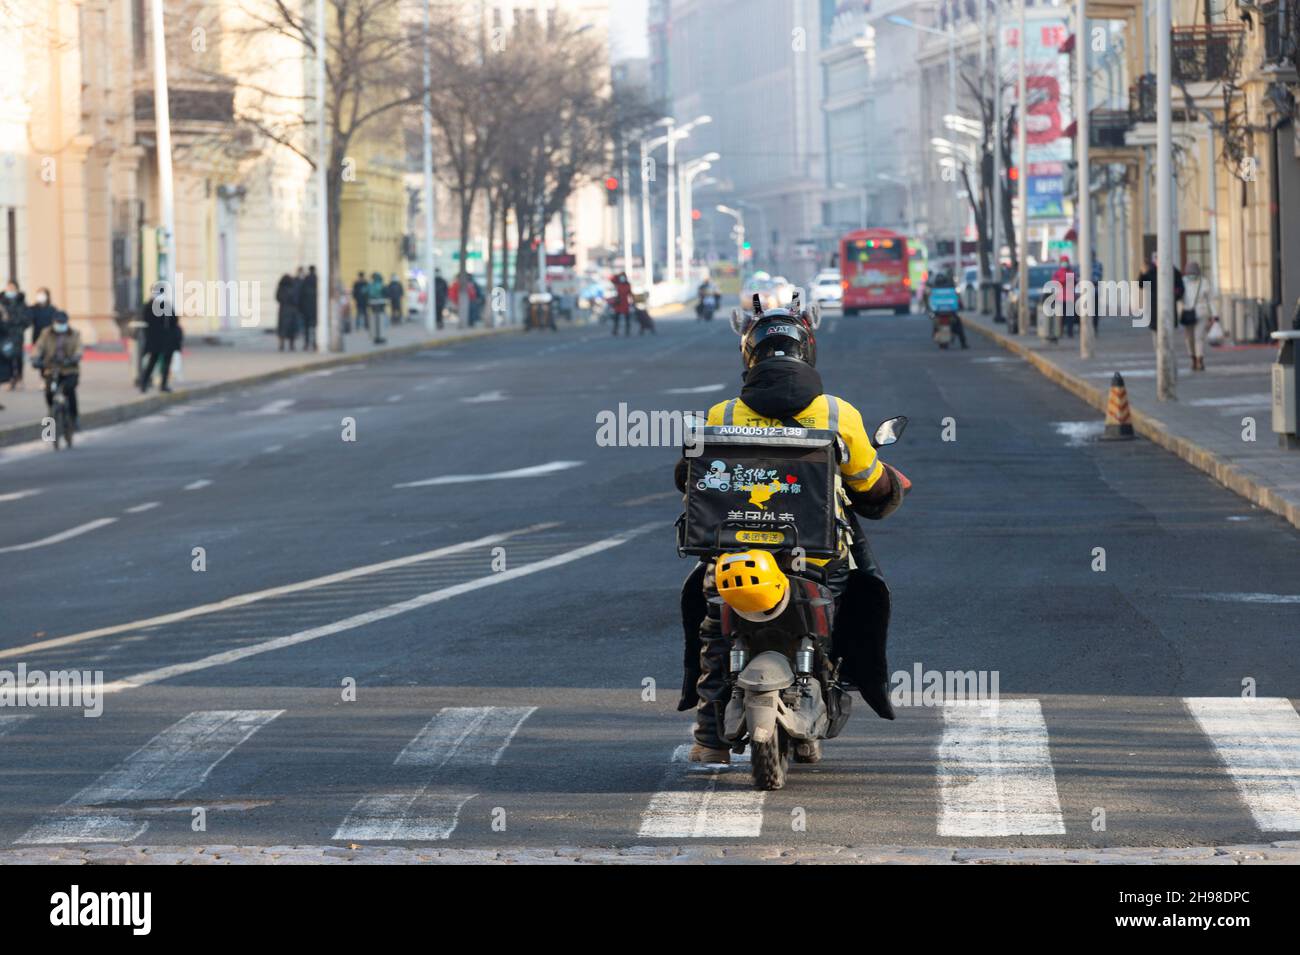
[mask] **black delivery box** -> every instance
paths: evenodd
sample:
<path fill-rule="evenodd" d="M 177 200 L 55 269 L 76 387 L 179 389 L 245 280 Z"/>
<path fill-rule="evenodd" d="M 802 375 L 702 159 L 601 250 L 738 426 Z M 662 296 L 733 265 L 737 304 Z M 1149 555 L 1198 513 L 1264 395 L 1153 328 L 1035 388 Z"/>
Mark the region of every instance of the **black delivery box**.
<path fill-rule="evenodd" d="M 683 451 L 687 462 L 686 509 L 679 526 L 679 550 L 684 554 L 704 556 L 749 549 L 788 550 L 799 546 L 806 557 L 835 557 L 837 542 L 835 489 L 838 437 L 834 431 L 792 427 L 725 426 L 707 426 L 693 432 L 694 444 Z"/>

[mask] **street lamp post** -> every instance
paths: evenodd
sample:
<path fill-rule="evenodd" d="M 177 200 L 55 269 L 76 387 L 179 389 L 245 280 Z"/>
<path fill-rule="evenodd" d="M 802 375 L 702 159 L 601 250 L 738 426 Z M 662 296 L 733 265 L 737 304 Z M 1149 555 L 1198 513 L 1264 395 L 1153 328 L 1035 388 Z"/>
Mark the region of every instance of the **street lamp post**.
<path fill-rule="evenodd" d="M 425 253 L 426 293 L 425 326 L 427 333 L 432 334 L 436 330 L 435 257 L 435 205 L 432 148 L 431 64 L 431 0 L 425 0 L 424 8 L 423 41 L 423 177 L 425 216 Z M 492 285 L 492 276 L 488 276 L 488 286 Z M 323 0 L 317 0 L 319 7 L 323 7 Z M 323 57 L 319 69 L 323 69 Z"/>
<path fill-rule="evenodd" d="M 690 135 L 694 128 L 712 121 L 711 116 L 703 115 L 679 127 L 675 127 L 673 121 L 669 121 L 666 141 L 667 145 L 668 187 L 666 218 L 666 281 L 671 286 L 676 282 L 677 240 L 677 230 L 675 220 L 675 189 L 676 185 L 675 150 L 677 141 Z"/>
<path fill-rule="evenodd" d="M 1089 63 L 1088 56 L 1086 0 L 1077 0 L 1077 22 L 1075 46 L 1077 78 L 1076 156 L 1077 160 L 1077 217 L 1078 221 L 1077 260 L 1080 282 L 1092 282 L 1090 166 Z M 1080 358 L 1092 359 L 1094 348 L 1091 310 L 1094 306 L 1096 289 L 1092 295 L 1080 295 L 1077 300 L 1079 304 Z"/>
<path fill-rule="evenodd" d="M 1002 111 L 1001 43 L 1002 37 L 1002 0 L 995 0 L 993 59 L 994 112 L 992 252 L 994 291 L 994 322 L 1004 321 L 1002 310 L 1002 278 L 1000 252 L 1002 241 L 1003 174 L 1001 149 L 1003 124 Z"/>
<path fill-rule="evenodd" d="M 713 162 L 721 158 L 718 152 L 711 152 L 702 157 L 683 163 L 679 171 L 680 180 L 679 188 L 681 231 L 681 239 L 680 248 L 683 280 L 688 280 L 694 247 L 693 238 L 693 222 L 691 218 L 693 203 L 693 183 L 696 177 L 711 168 Z"/>
<path fill-rule="evenodd" d="M 717 211 L 733 218 L 736 223 L 734 231 L 736 246 L 737 274 L 741 290 L 744 286 L 743 250 L 745 239 L 745 232 L 744 217 L 743 212 L 719 203 L 716 207 Z M 742 307 L 746 304 L 742 302 Z"/>
<path fill-rule="evenodd" d="M 178 311 L 181 298 L 175 291 L 175 240 L 174 184 L 173 177 L 163 0 L 151 0 L 151 27 L 153 34 L 153 64 L 154 104 L 160 231 L 157 254 L 158 281 L 165 283 L 167 300 L 171 308 Z"/>
<path fill-rule="evenodd" d="M 1018 201 L 1017 224 L 1018 306 L 1017 335 L 1028 334 L 1029 317 L 1028 310 L 1028 277 L 1027 254 L 1028 249 L 1027 182 L 1027 155 L 1026 10 L 1027 0 L 1020 0 L 1018 12 L 1017 79 L 1017 197 Z"/>

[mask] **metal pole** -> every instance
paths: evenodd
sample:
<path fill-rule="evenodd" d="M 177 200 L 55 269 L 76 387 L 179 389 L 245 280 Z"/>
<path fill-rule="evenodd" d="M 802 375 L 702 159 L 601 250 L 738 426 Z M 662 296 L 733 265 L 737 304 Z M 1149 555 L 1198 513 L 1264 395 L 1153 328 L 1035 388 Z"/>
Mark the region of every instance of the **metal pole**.
<path fill-rule="evenodd" d="M 961 248 L 965 219 L 961 189 L 961 182 L 954 169 L 954 243 L 953 254 L 954 262 L 952 277 L 955 285 L 960 288 L 961 278 Z M 948 103 L 950 116 L 957 117 L 956 76 L 956 46 L 955 23 L 950 23 L 948 31 Z M 959 162 L 954 155 L 954 163 Z"/>
<path fill-rule="evenodd" d="M 435 201 L 432 150 L 431 63 L 431 0 L 425 0 L 424 6 L 423 109 L 423 161 L 425 224 L 425 254 L 426 292 L 425 326 L 427 332 L 431 334 L 436 330 L 435 261 Z M 492 218 L 489 216 L 489 243 L 491 242 Z M 488 276 L 489 294 L 492 283 L 492 276 Z"/>
<path fill-rule="evenodd" d="M 653 286 L 653 247 L 651 213 L 649 194 L 649 171 L 647 157 L 646 139 L 641 139 L 640 144 L 641 176 L 641 203 L 643 270 L 643 284 L 647 291 Z"/>
<path fill-rule="evenodd" d="M 678 170 L 678 199 L 679 229 L 681 233 L 681 240 L 677 249 L 670 249 L 670 257 L 681 256 L 681 273 L 683 281 L 689 281 L 689 263 L 687 259 L 686 240 L 687 224 L 689 217 L 689 163 L 682 163 Z"/>
<path fill-rule="evenodd" d="M 1157 399 L 1164 401 L 1176 400 L 1176 369 L 1173 357 L 1174 270 L 1173 247 L 1171 62 L 1171 0 L 1156 0 L 1157 8 L 1157 141 L 1156 145 L 1157 247 L 1158 268 L 1157 273 Z"/>
<path fill-rule="evenodd" d="M 329 151 L 329 131 L 326 119 L 326 5 L 324 0 L 316 0 L 316 31 L 317 55 L 314 63 L 316 95 L 316 120 L 318 135 L 315 184 L 318 210 L 317 225 L 317 242 L 318 274 L 316 328 L 316 350 L 333 350 L 334 345 L 331 335 L 331 323 L 333 319 L 333 279 L 330 256 L 330 233 L 328 191 Z"/>
<path fill-rule="evenodd" d="M 161 234 L 157 252 L 158 281 L 166 283 L 167 299 L 175 314 L 179 314 L 182 296 L 175 290 L 175 253 L 174 248 L 175 222 L 173 177 L 163 0 L 151 0 L 151 28 L 153 35 L 153 70 L 159 212 Z"/>
<path fill-rule="evenodd" d="M 1220 279 L 1220 258 L 1218 240 L 1218 217 L 1215 130 L 1211 120 L 1207 124 L 1207 146 L 1208 154 L 1206 158 L 1209 192 L 1209 234 L 1211 249 L 1211 288 L 1221 294 Z"/>
<path fill-rule="evenodd" d="M 621 176 L 620 181 L 622 185 L 621 206 L 621 219 L 623 269 L 630 277 L 632 268 L 631 243 L 631 218 L 630 185 L 628 176 L 626 143 L 621 145 Z"/>
<path fill-rule="evenodd" d="M 1076 62 L 1077 70 L 1076 144 L 1077 154 L 1077 213 L 1078 223 L 1077 264 L 1080 282 L 1092 282 L 1092 259 L 1091 236 L 1092 221 L 1090 177 L 1089 59 L 1088 54 L 1086 0 L 1077 0 Z M 1092 359 L 1094 351 L 1093 330 L 1091 322 L 1091 310 L 1095 297 L 1095 288 L 1093 296 L 1080 296 L 1078 316 L 1080 336 L 1079 346 L 1081 359 Z"/>
<path fill-rule="evenodd" d="M 676 184 L 675 147 L 674 127 L 669 125 L 667 131 L 667 180 L 668 186 L 666 216 L 666 281 L 670 286 L 675 282 L 676 272 L 676 252 L 675 239 L 676 225 L 675 220 Z"/>
<path fill-rule="evenodd" d="M 1018 301 L 1017 335 L 1027 335 L 1029 326 L 1027 254 L 1028 250 L 1027 181 L 1027 148 L 1026 115 L 1027 111 L 1026 74 L 1026 0 L 1020 0 L 1018 14 L 1019 18 L 1017 98 L 1017 195 L 1018 201 L 1017 224 Z"/>
<path fill-rule="evenodd" d="M 539 197 L 537 205 L 538 227 L 537 270 L 538 268 L 537 291 L 543 293 L 547 291 L 546 278 L 546 242 L 545 237 L 546 225 L 544 199 Z"/>
<path fill-rule="evenodd" d="M 1003 137 L 1001 63 L 1002 16 L 1001 0 L 995 0 L 993 59 L 994 144 L 993 151 L 992 276 L 994 283 L 994 321 L 1002 321 L 1002 276 L 1000 258 L 1002 234 L 1003 176 L 1001 146 Z"/>

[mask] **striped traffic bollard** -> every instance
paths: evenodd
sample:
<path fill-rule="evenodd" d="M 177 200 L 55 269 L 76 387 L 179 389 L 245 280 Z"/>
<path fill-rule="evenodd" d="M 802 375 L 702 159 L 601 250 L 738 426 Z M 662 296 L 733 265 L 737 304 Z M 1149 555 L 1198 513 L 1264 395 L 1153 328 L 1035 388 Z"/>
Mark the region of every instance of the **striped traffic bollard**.
<path fill-rule="evenodd" d="M 1112 378 L 1107 405 L 1104 431 L 1102 436 L 1103 440 L 1118 440 L 1131 439 L 1135 436 L 1130 417 L 1130 412 L 1125 383 L 1120 373 L 1116 372 Z"/>

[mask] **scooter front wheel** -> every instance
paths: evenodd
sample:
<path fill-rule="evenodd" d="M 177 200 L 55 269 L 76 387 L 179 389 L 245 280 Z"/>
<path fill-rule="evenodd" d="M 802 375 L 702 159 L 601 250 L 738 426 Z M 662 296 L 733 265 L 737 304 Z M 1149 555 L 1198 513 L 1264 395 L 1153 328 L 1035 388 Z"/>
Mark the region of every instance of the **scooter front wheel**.
<path fill-rule="evenodd" d="M 778 726 L 776 733 L 764 743 L 750 743 L 751 753 L 751 771 L 754 789 L 761 791 L 781 790 L 785 784 L 790 755 L 790 741 L 785 731 Z"/>

